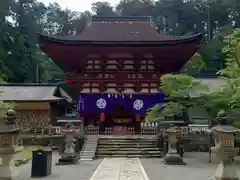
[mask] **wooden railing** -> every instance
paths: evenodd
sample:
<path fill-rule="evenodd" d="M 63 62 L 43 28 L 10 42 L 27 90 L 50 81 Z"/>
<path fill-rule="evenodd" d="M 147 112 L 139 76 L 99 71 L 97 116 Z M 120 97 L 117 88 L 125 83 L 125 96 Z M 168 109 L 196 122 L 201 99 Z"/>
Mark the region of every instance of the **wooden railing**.
<path fill-rule="evenodd" d="M 127 130 L 127 134 L 135 134 L 135 127 L 128 127 Z"/>
<path fill-rule="evenodd" d="M 156 135 L 158 132 L 158 123 L 141 123 L 141 134 L 144 135 Z"/>
<path fill-rule="evenodd" d="M 105 133 L 104 134 L 108 135 L 113 133 L 113 131 L 112 127 L 105 127 Z"/>
<path fill-rule="evenodd" d="M 140 134 L 143 135 L 155 135 L 159 133 L 164 131 L 164 129 L 159 129 L 158 124 L 156 123 L 142 123 L 141 126 L 141 130 Z M 196 133 L 201 132 L 205 132 L 210 128 L 206 125 L 202 125 L 192 124 L 187 127 L 181 127 L 182 135 L 185 136 L 190 134 L 188 133 Z M 85 126 L 84 129 L 85 134 L 99 134 L 99 128 L 98 126 L 88 125 L 90 126 Z M 113 134 L 114 134 L 113 129 L 110 125 L 109 127 L 105 127 L 105 131 L 104 134 L 108 135 Z M 135 127 L 128 127 L 126 132 L 124 133 L 129 134 L 135 134 Z"/>
<path fill-rule="evenodd" d="M 85 126 L 84 129 L 85 134 L 99 134 L 99 126 L 87 125 L 89 126 Z"/>
<path fill-rule="evenodd" d="M 35 137 L 39 135 L 43 137 L 44 136 L 56 136 L 61 135 L 61 127 L 59 126 L 47 126 L 45 127 L 38 126 L 34 127 L 29 127 L 21 128 L 21 133 L 24 134 L 29 134 Z"/>
<path fill-rule="evenodd" d="M 188 128 L 189 126 L 189 132 L 193 133 L 200 132 L 207 132 L 209 129 L 209 125 L 201 124 L 189 124 Z"/>

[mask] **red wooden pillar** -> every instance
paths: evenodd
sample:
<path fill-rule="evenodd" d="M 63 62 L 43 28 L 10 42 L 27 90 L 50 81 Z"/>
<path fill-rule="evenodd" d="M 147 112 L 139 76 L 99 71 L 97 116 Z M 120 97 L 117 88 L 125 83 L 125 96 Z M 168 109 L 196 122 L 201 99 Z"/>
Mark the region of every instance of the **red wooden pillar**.
<path fill-rule="evenodd" d="M 135 123 L 135 130 L 136 134 L 140 134 L 141 132 L 141 116 L 140 118 L 141 115 L 140 114 L 136 114 Z"/>
<path fill-rule="evenodd" d="M 136 120 L 136 122 L 140 122 L 141 121 L 140 114 L 136 114 L 135 122 Z"/>
<path fill-rule="evenodd" d="M 100 113 L 100 119 L 99 128 L 99 132 L 100 134 L 104 134 L 105 130 L 105 115 L 102 111 L 102 113 Z"/>
<path fill-rule="evenodd" d="M 76 118 L 80 118 L 81 116 L 80 112 L 79 114 L 78 112 L 76 115 Z"/>

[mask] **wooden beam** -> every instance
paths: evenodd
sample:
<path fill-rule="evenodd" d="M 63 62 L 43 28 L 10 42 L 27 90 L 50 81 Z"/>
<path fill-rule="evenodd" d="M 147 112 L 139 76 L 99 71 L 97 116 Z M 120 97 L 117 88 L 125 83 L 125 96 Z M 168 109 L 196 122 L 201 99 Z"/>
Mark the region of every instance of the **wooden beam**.
<path fill-rule="evenodd" d="M 119 85 L 121 84 L 115 86 L 111 85 L 107 85 L 103 88 L 105 89 L 114 88 L 118 89 L 119 88 L 123 89 L 130 88 L 135 88 L 136 86 L 135 84 L 131 85 L 130 85 L 127 87 L 123 85 Z M 143 85 L 145 86 L 141 85 L 140 84 L 139 89 L 149 89 L 158 88 L 158 87 L 157 83 L 156 85 L 152 85 L 146 84 L 148 85 Z M 94 86 L 94 87 L 90 85 L 83 85 L 82 84 L 81 89 L 86 88 L 96 88 L 101 89 L 101 84 Z M 77 84 L 77 82 L 75 86 L 73 83 L 73 86 L 79 87 Z"/>

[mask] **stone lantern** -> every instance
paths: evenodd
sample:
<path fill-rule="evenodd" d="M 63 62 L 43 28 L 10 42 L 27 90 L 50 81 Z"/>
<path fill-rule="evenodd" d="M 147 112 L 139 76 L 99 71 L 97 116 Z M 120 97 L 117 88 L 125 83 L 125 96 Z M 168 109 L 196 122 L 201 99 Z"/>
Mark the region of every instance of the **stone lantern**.
<path fill-rule="evenodd" d="M 220 124 L 214 127 L 209 130 L 211 134 L 212 134 L 215 141 L 215 147 L 212 147 L 211 150 L 214 154 L 215 153 L 220 160 L 220 163 L 213 178 L 211 179 L 216 180 L 239 180 L 239 178 L 233 165 L 232 166 L 234 158 L 237 154 L 239 152 L 239 148 L 235 148 L 234 145 L 234 136 L 235 132 L 240 131 L 232 126 L 228 125 L 227 124 L 227 117 L 224 111 L 220 111 L 217 118 L 216 118 Z"/>
<path fill-rule="evenodd" d="M 168 151 L 166 155 L 164 157 L 164 162 L 165 164 L 174 165 L 185 165 L 185 162 L 184 164 L 183 159 L 179 154 L 177 150 L 177 145 L 178 139 L 181 135 L 181 129 L 178 127 L 171 127 L 164 131 L 164 135 L 168 138 Z"/>
<path fill-rule="evenodd" d="M 67 123 L 62 129 L 62 133 L 64 134 L 65 140 L 64 138 L 64 143 L 60 151 L 60 154 L 61 158 L 60 158 L 58 163 L 56 163 L 60 165 L 63 164 L 77 164 L 79 161 L 79 155 L 77 151 L 76 145 L 77 141 L 76 142 L 76 137 L 79 136 L 80 130 L 80 129 L 75 128 L 73 124 L 71 123 Z"/>
<path fill-rule="evenodd" d="M 237 154 L 239 152 L 239 148 L 235 148 L 234 145 L 234 133 L 238 131 L 238 129 L 228 125 L 218 125 L 209 130 L 212 134 L 214 138 L 215 142 L 215 147 L 212 147 L 211 150 L 214 154 L 215 153 L 220 160 L 220 163 L 217 169 L 213 179 L 222 180 L 226 180 L 224 179 L 231 180 L 239 180 L 239 178 L 233 165 L 232 164 L 234 158 Z"/>
<path fill-rule="evenodd" d="M 18 139 L 19 129 L 16 123 L 16 112 L 12 109 L 11 109 L 7 111 L 6 116 L 4 122 L 0 124 L 0 157 L 2 160 L 2 165 L 0 165 L 0 179 L 3 180 L 11 180 L 13 179 L 17 176 L 17 172 L 13 170 L 14 166 L 13 159 L 14 154 L 17 152 L 22 150 L 22 147 L 18 147 Z"/>

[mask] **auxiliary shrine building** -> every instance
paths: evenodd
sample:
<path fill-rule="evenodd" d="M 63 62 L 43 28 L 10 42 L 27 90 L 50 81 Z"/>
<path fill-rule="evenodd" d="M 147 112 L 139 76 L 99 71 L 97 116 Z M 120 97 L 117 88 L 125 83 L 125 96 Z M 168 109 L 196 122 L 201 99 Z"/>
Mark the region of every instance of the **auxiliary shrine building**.
<path fill-rule="evenodd" d="M 158 103 L 164 103 L 164 94 L 158 88 L 161 74 L 178 72 L 191 57 L 198 51 L 203 35 L 199 34 L 191 36 L 174 36 L 160 35 L 150 17 L 99 17 L 93 16 L 88 25 L 81 34 L 51 37 L 42 34 L 38 34 L 40 48 L 66 73 L 65 79 L 67 84 L 74 87 L 78 90 L 77 109 L 86 124 L 94 124 L 103 121 L 105 125 L 116 127 L 132 125 L 143 120 L 145 111 Z"/>

